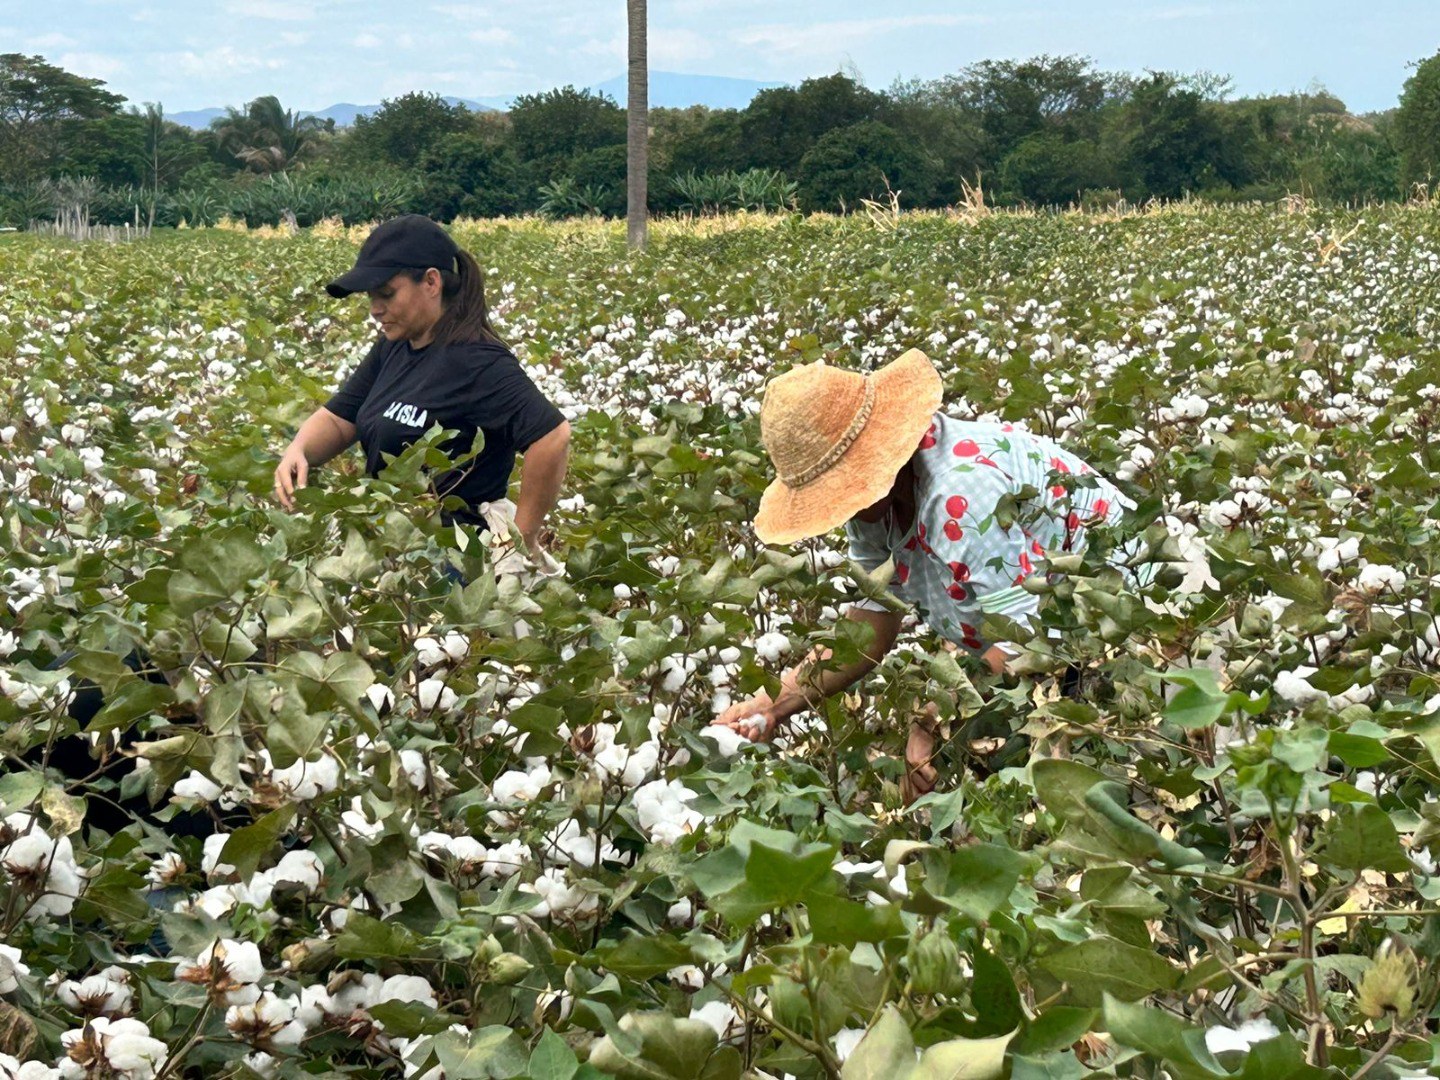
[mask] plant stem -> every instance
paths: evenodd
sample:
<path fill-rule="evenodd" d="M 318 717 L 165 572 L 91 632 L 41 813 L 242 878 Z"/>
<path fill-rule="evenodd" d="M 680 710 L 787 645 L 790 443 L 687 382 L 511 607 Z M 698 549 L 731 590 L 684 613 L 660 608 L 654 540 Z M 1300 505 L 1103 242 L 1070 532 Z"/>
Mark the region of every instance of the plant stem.
<path fill-rule="evenodd" d="M 1403 1034 L 1392 1028 L 1385 1043 L 1352 1076 L 1351 1080 L 1360 1080 L 1385 1058 L 1394 1047 L 1403 1038 Z"/>

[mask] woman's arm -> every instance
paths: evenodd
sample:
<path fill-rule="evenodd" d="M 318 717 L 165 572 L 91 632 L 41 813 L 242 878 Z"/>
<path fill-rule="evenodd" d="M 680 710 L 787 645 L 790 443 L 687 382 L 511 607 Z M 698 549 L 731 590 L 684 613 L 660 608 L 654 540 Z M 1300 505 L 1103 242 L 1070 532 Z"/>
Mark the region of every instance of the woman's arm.
<path fill-rule="evenodd" d="M 713 721 L 755 738 L 768 739 L 778 724 L 793 715 L 847 688 L 873 671 L 893 645 L 900 629 L 902 618 L 899 613 L 850 607 L 845 617 L 868 626 L 873 632 L 863 646 L 863 657 L 849 665 L 826 664 L 832 657 L 831 649 L 818 648 L 796 667 L 782 673 L 780 694 L 774 700 L 764 691 L 748 701 L 733 705 Z M 765 719 L 764 730 L 753 735 L 753 725 L 746 722 L 757 715 Z"/>
<path fill-rule="evenodd" d="M 295 491 L 306 486 L 309 469 L 324 463 L 353 444 L 358 436 L 355 425 L 321 406 L 302 425 L 283 455 L 275 473 L 275 493 L 278 500 L 287 511 L 294 509 L 293 495 Z"/>
<path fill-rule="evenodd" d="M 546 517 L 556 503 L 566 472 L 570 434 L 570 423 L 562 420 L 560 424 L 530 446 L 523 454 L 520 487 L 517 497 L 515 523 L 528 547 L 533 550 L 538 546 L 540 531 Z"/>

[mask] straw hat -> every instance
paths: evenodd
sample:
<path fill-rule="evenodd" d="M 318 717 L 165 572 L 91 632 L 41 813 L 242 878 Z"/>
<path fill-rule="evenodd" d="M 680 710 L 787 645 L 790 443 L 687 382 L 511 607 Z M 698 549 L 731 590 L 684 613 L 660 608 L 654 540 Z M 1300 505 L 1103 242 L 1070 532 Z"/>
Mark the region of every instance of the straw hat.
<path fill-rule="evenodd" d="M 884 496 L 923 438 L 942 399 L 942 381 L 925 353 L 913 349 L 869 375 L 828 366 L 822 361 L 792 369 L 768 383 L 760 413 L 761 437 L 778 474 L 763 494 L 753 525 L 757 536 L 766 544 L 783 544 L 826 533 Z"/>

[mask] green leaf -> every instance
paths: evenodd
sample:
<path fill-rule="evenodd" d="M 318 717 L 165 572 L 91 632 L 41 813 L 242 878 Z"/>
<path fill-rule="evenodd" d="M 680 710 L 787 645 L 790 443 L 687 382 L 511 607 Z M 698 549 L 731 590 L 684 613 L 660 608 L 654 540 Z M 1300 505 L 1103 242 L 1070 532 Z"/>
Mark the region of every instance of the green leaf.
<path fill-rule="evenodd" d="M 402 903 L 412 898 L 424 888 L 425 875 L 413 858 L 409 844 L 403 837 L 390 834 L 368 848 L 373 868 L 365 880 L 366 889 L 382 904 Z"/>
<path fill-rule="evenodd" d="M 665 1013 L 632 1013 L 621 1018 L 617 1031 L 611 1031 L 594 1046 L 589 1059 L 591 1065 L 622 1080 L 700 1080 L 718 1043 L 718 1036 L 710 1026 L 699 1020 L 681 1019 Z"/>
<path fill-rule="evenodd" d="M 818 883 L 832 878 L 836 847 L 826 844 L 796 844 L 793 835 L 787 842 L 794 850 L 781 850 L 759 842 L 751 843 L 745 865 L 745 881 L 712 899 L 712 906 L 728 919 L 737 924 L 749 923 L 765 912 L 800 901 Z"/>
<path fill-rule="evenodd" d="M 910 1080 L 916 1069 L 915 1047 L 911 1033 L 894 1005 L 887 1005 L 878 1021 L 869 1030 L 843 1064 L 841 1071 L 841 1080 Z"/>
<path fill-rule="evenodd" d="M 181 618 L 188 618 L 207 608 L 227 600 L 230 594 L 213 583 L 185 571 L 177 571 L 168 580 L 167 590 L 171 609 Z"/>
<path fill-rule="evenodd" d="M 997 845 L 981 843 L 963 847 L 953 851 L 932 851 L 922 854 L 920 861 L 926 873 L 919 890 L 939 902 L 960 912 L 976 922 L 984 922 L 1007 902 L 1029 860 L 1025 855 L 1008 848 Z"/>
<path fill-rule="evenodd" d="M 553 1029 L 546 1027 L 530 1056 L 527 1071 L 532 1080 L 573 1080 L 580 1065 L 569 1045 Z"/>
<path fill-rule="evenodd" d="M 1376 738 L 1351 734 L 1343 732 L 1330 732 L 1328 746 L 1329 753 L 1339 758 L 1347 767 L 1355 769 L 1366 769 L 1380 764 L 1390 759 L 1391 755 L 1385 746 Z"/>
<path fill-rule="evenodd" d="M 270 751 L 274 766 L 283 770 L 298 761 L 312 759 L 325 743 L 331 718 L 330 712 L 313 710 L 294 688 L 265 680 L 250 680 L 254 690 L 250 697 L 253 702 L 263 702 L 268 712 L 259 713 L 267 716 L 266 745 Z"/>
<path fill-rule="evenodd" d="M 693 961 L 691 949 L 672 934 L 642 934 L 631 931 L 620 944 L 606 948 L 597 948 L 591 954 L 603 967 L 620 975 L 642 981 Z"/>
<path fill-rule="evenodd" d="M 1411 868 L 1400 842 L 1397 831 L 1389 816 L 1379 806 L 1366 804 L 1346 804 L 1336 808 L 1322 833 L 1322 845 L 1316 856 L 1317 860 L 1335 867 L 1356 871 L 1371 869 L 1392 873 L 1404 873 Z"/>
<path fill-rule="evenodd" d="M 1215 723 L 1227 710 L 1227 698 L 1223 696 L 1212 696 L 1196 686 L 1188 686 L 1179 691 L 1164 709 L 1164 715 L 1167 720 L 1189 731 L 1204 728 Z"/>
<path fill-rule="evenodd" d="M 508 1027 L 493 1025 L 473 1031 L 468 1039 L 456 1032 L 447 1032 L 435 1038 L 433 1047 L 448 1080 L 506 1080 L 524 1075 L 529 1060 L 525 1045 L 516 1031 Z"/>
<path fill-rule="evenodd" d="M 852 947 L 860 942 L 877 943 L 907 934 L 899 906 L 894 904 L 871 905 L 846 898 L 818 893 L 806 896 L 806 906 L 809 913 L 811 934 L 817 944 L 836 944 Z"/>
<path fill-rule="evenodd" d="M 383 921 L 358 913 L 351 913 L 341 933 L 336 939 L 336 955 L 343 959 L 358 960 L 403 958 L 415 956 L 420 950 L 420 940 L 406 927 L 394 921 Z"/>
<path fill-rule="evenodd" d="M 1206 1046 L 1203 1028 L 1187 1024 L 1168 1013 L 1141 1005 L 1131 1004 L 1107 994 L 1104 999 L 1103 1014 L 1106 1027 L 1114 1038 L 1123 1045 L 1144 1052 L 1181 1080 L 1187 1077 L 1206 1078 L 1227 1076 L 1226 1071 Z"/>
<path fill-rule="evenodd" d="M 977 1022 L 969 1035 L 1011 1038 L 1026 1019 L 1018 990 L 1010 970 L 1002 960 L 985 949 L 977 946 L 972 953 L 973 979 L 971 989 L 971 1000 L 977 1014 Z"/>
<path fill-rule="evenodd" d="M 175 700 L 174 690 L 169 685 L 153 683 L 147 680 L 135 679 L 121 685 L 119 689 L 107 698 L 105 705 L 97 712 L 85 729 L 87 733 L 98 733 L 125 729 L 140 718 L 163 711 L 164 707 Z"/>
<path fill-rule="evenodd" d="M 1124 1001 L 1134 1001 L 1160 990 L 1170 989 L 1177 985 L 1181 973 L 1154 951 L 1137 947 L 1107 936 L 1099 936 L 1076 944 L 1065 946 L 1041 959 L 1038 966 L 1069 985 L 1071 999 L 1078 1005 L 1099 1005 L 1106 993 Z"/>
<path fill-rule="evenodd" d="M 251 825 L 240 828 L 231 833 L 220 853 L 219 862 L 235 866 L 239 878 L 245 880 L 255 873 L 260 861 L 275 847 L 281 837 L 288 829 L 296 814 L 296 805 L 287 804 L 270 812 Z"/>
<path fill-rule="evenodd" d="M 369 579 L 380 569 L 380 563 L 370 544 L 357 529 L 352 528 L 347 533 L 341 552 L 337 555 L 321 558 L 313 564 L 313 573 L 322 580 L 340 583 L 356 583 Z"/>
<path fill-rule="evenodd" d="M 1097 1009 L 1072 1006 L 1053 1006 L 1035 1017 L 1017 1038 L 1013 1048 L 1016 1053 L 1033 1054 L 1056 1052 L 1068 1049 L 1092 1028 L 1099 1014 Z"/>
<path fill-rule="evenodd" d="M 956 1039 L 933 1045 L 922 1054 L 919 1064 L 913 1071 L 917 1080 L 997 1080 L 1005 1074 L 1006 1049 L 1016 1033 L 1012 1031 L 995 1037 L 979 1039 Z"/>

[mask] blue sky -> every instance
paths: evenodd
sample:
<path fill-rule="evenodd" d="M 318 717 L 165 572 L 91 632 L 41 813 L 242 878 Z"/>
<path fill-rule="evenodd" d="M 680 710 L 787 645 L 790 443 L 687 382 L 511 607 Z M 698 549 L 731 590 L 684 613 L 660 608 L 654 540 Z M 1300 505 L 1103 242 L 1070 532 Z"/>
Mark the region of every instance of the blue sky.
<path fill-rule="evenodd" d="M 1434 0 L 1272 0 L 1268 2 L 1092 0 L 1083 3 L 929 0 L 880 5 L 868 0 L 805 3 L 788 0 L 650 0 L 652 69 L 786 82 L 834 72 L 844 66 L 878 89 L 901 77 L 937 78 L 976 60 L 1053 53 L 1084 53 L 1108 70 L 1207 70 L 1231 74 L 1238 94 L 1286 92 L 1321 82 L 1359 112 L 1393 106 L 1411 63 L 1440 48 L 1440 25 Z M 0 0 L 0 51 L 39 53 L 71 70 L 98 77 L 134 102 L 160 100 L 169 111 L 241 103 L 263 93 L 276 93 L 287 106 L 316 110 L 341 101 L 364 104 L 417 89 L 471 98 L 532 92 L 567 83 L 593 85 L 624 71 L 625 6 L 622 0 L 508 0 L 502 3 L 447 0 Z"/>

